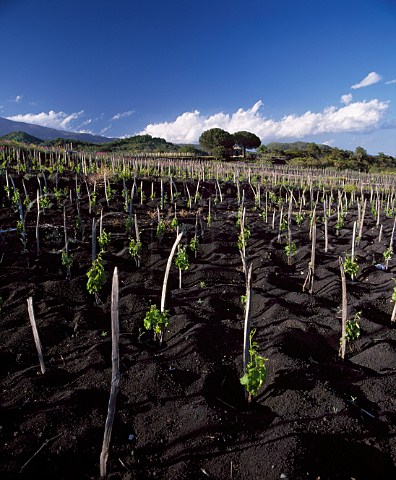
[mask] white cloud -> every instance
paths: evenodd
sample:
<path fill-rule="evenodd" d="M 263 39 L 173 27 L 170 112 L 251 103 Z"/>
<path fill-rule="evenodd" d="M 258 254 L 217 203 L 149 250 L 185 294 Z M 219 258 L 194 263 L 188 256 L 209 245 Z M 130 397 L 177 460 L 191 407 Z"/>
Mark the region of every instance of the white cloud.
<path fill-rule="evenodd" d="M 118 113 L 113 116 L 110 121 L 115 121 L 125 117 L 128 117 L 135 113 L 135 111 L 133 110 L 128 110 L 130 111 L 122 112 Z"/>
<path fill-rule="evenodd" d="M 342 95 L 340 100 L 342 104 L 349 105 L 347 104 L 351 103 L 353 97 L 351 93 L 343 95 Z"/>
<path fill-rule="evenodd" d="M 20 103 L 21 103 L 21 102 L 23 98 L 23 96 L 22 95 L 18 95 L 12 99 L 11 102 Z"/>
<path fill-rule="evenodd" d="M 99 133 L 101 135 L 102 135 L 111 128 L 111 125 L 108 126 L 102 129 Z"/>
<path fill-rule="evenodd" d="M 83 110 L 79 112 L 68 114 L 62 111 L 58 112 L 52 110 L 47 113 L 43 112 L 36 114 L 30 113 L 26 114 L 22 114 L 6 117 L 10 120 L 23 122 L 30 123 L 52 128 L 64 130 L 72 130 L 72 122 L 80 117 L 84 112 Z"/>
<path fill-rule="evenodd" d="M 80 123 L 80 125 L 76 128 L 80 128 L 84 126 L 88 125 L 92 123 L 92 119 L 90 118 Z"/>
<path fill-rule="evenodd" d="M 80 130 L 76 130 L 77 133 L 86 134 L 96 135 L 94 131 L 85 129 L 80 129 L 82 130 L 78 129 Z"/>
<path fill-rule="evenodd" d="M 352 89 L 357 89 L 368 86 L 372 85 L 379 82 L 382 78 L 382 76 L 375 72 L 370 72 L 365 78 L 358 83 L 351 86 Z"/>
<path fill-rule="evenodd" d="M 381 119 L 388 108 L 388 103 L 374 99 L 369 101 L 355 102 L 339 108 L 332 106 L 318 113 L 308 111 L 301 115 L 288 115 L 277 121 L 263 116 L 260 111 L 261 101 L 256 102 L 252 108 L 245 110 L 241 108 L 232 114 L 218 113 L 208 116 L 202 116 L 198 110 L 181 114 L 174 121 L 147 125 L 140 134 L 149 134 L 155 137 L 161 137 L 173 143 L 196 143 L 202 132 L 211 128 L 221 128 L 231 133 L 242 130 L 246 130 L 256 134 L 263 141 L 291 138 L 300 138 L 313 135 L 346 132 L 355 132 L 360 133 L 377 128 Z"/>
<path fill-rule="evenodd" d="M 396 84 L 396 79 L 391 79 L 393 80 L 386 81 L 385 84 L 387 85 Z"/>

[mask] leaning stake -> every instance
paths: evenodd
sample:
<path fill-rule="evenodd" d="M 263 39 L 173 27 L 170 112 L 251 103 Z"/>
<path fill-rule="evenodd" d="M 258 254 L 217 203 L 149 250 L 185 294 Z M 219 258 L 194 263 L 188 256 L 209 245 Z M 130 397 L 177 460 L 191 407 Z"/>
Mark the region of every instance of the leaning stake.
<path fill-rule="evenodd" d="M 32 297 L 29 297 L 27 301 L 28 305 L 28 309 L 29 317 L 32 328 L 35 344 L 37 351 L 39 359 L 40 366 L 42 374 L 45 374 L 46 369 L 44 364 L 44 360 L 43 356 L 41 343 L 39 337 L 36 323 L 34 315 L 33 304 L 33 302 Z"/>
<path fill-rule="evenodd" d="M 345 357 L 346 345 L 346 333 L 347 311 L 347 295 L 346 280 L 344 268 L 343 263 L 341 257 L 339 257 L 340 272 L 341 276 L 342 290 L 342 325 L 341 344 L 339 353 L 343 361 Z"/>
<path fill-rule="evenodd" d="M 183 233 L 184 232 L 180 232 L 177 236 L 177 237 L 170 253 L 165 271 L 163 284 L 161 300 L 161 305 L 160 309 L 161 313 L 165 313 L 165 304 L 167 285 L 170 270 L 172 263 L 173 258 L 176 251 L 177 247 L 181 240 Z M 159 344 L 162 345 L 164 330 L 162 330 L 160 334 L 159 340 Z"/>
<path fill-rule="evenodd" d="M 119 311 L 118 307 L 119 289 L 118 272 L 117 267 L 115 267 L 113 276 L 111 300 L 111 312 L 112 334 L 112 374 L 111 387 L 108 408 L 101 454 L 100 457 L 100 477 L 106 477 L 106 466 L 108 457 L 111 435 L 115 414 L 117 393 L 118 393 L 120 377 L 119 372 Z"/>
<path fill-rule="evenodd" d="M 247 371 L 247 367 L 249 360 L 249 345 L 250 331 L 251 309 L 251 287 L 252 267 L 252 263 L 249 264 L 246 282 L 246 302 L 245 309 L 244 332 L 243 355 L 243 374 L 245 375 Z M 245 390 L 246 399 L 248 395 L 247 390 Z"/>

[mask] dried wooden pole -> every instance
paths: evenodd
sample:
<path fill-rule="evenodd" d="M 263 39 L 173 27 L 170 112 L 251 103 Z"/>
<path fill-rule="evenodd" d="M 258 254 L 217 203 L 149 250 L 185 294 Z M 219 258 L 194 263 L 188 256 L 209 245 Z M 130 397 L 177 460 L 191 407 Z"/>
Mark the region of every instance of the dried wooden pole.
<path fill-rule="evenodd" d="M 249 362 L 250 332 L 251 314 L 251 302 L 252 294 L 251 287 L 252 267 L 252 263 L 249 263 L 246 284 L 246 300 L 245 309 L 244 330 L 243 353 L 243 374 L 246 375 L 247 366 Z M 248 393 L 245 387 L 245 397 L 248 398 Z"/>
<path fill-rule="evenodd" d="M 138 227 L 137 214 L 134 215 L 135 223 L 135 230 L 136 242 L 138 250 L 137 249 L 136 263 L 138 268 L 140 267 L 141 257 L 141 250 L 140 235 Z"/>
<path fill-rule="evenodd" d="M 367 203 L 367 199 L 364 199 L 361 215 L 359 225 L 358 240 L 358 244 L 360 243 L 362 235 L 364 220 L 366 208 Z"/>
<path fill-rule="evenodd" d="M 115 415 L 116 405 L 116 399 L 118 392 L 120 379 L 119 366 L 119 308 L 118 304 L 119 294 L 119 289 L 118 270 L 116 266 L 113 275 L 111 299 L 111 314 L 112 336 L 112 374 L 110 394 L 108 408 L 101 454 L 100 455 L 100 477 L 106 477 L 106 469 L 112 430 Z"/>
<path fill-rule="evenodd" d="M 281 243 L 281 230 L 283 218 L 283 204 L 281 207 L 280 213 L 279 226 L 278 231 L 278 235 L 277 242 L 280 243 Z"/>
<path fill-rule="evenodd" d="M 395 302 L 392 313 L 391 318 L 391 323 L 394 324 L 392 323 L 396 322 L 396 302 Z"/>
<path fill-rule="evenodd" d="M 63 211 L 64 229 L 65 249 L 65 252 L 67 256 L 69 252 L 68 247 L 69 241 L 68 243 L 68 238 L 66 220 L 66 211 L 65 207 L 63 207 Z"/>
<path fill-rule="evenodd" d="M 341 344 L 339 352 L 340 357 L 344 360 L 345 359 L 346 343 L 346 333 L 347 311 L 347 295 L 346 280 L 344 268 L 342 259 L 343 258 L 339 257 L 340 270 L 342 287 L 342 325 L 341 340 Z"/>
<path fill-rule="evenodd" d="M 27 301 L 29 318 L 31 325 L 36 348 L 38 355 L 41 371 L 42 374 L 45 374 L 46 370 L 44 362 L 44 356 L 43 358 L 42 348 L 40 340 L 38 333 L 37 327 L 34 314 L 33 303 L 32 297 L 29 297 Z"/>
<path fill-rule="evenodd" d="M 194 203 L 197 203 L 198 196 L 199 192 L 200 180 L 198 180 L 196 190 L 194 199 Z"/>
<path fill-rule="evenodd" d="M 256 197 L 257 207 L 260 208 L 261 208 L 261 186 L 259 182 L 257 185 L 256 191 L 257 191 Z"/>
<path fill-rule="evenodd" d="M 247 281 L 247 276 L 248 272 L 246 258 L 246 254 L 245 233 L 245 220 L 246 210 L 244 206 L 242 209 L 242 215 L 240 221 L 240 236 L 242 243 L 242 247 L 240 250 L 241 260 L 242 258 L 243 272 L 244 272 L 246 281 Z"/>
<path fill-rule="evenodd" d="M 265 223 L 268 224 L 268 192 L 266 189 L 265 196 Z"/>
<path fill-rule="evenodd" d="M 169 276 L 170 269 L 172 264 L 172 261 L 183 234 L 183 232 L 179 232 L 172 248 L 168 259 L 166 268 L 164 276 L 162 291 L 160 311 L 163 313 L 165 312 L 165 305 L 167 285 Z M 159 344 L 161 347 L 163 339 L 164 330 L 162 330 L 159 336 Z"/>
<path fill-rule="evenodd" d="M 164 192 L 163 179 L 161 178 L 160 186 L 161 188 L 161 210 L 165 209 L 164 208 Z"/>
<path fill-rule="evenodd" d="M 22 179 L 22 183 L 24 191 L 25 197 L 26 200 L 28 198 L 28 194 L 24 180 L 25 179 Z"/>
<path fill-rule="evenodd" d="M 140 203 L 142 206 L 144 197 L 143 185 L 143 181 L 141 181 L 140 184 Z"/>
<path fill-rule="evenodd" d="M 102 234 L 103 228 L 103 208 L 102 208 L 100 213 L 99 230 L 99 236 L 103 235 Z"/>
<path fill-rule="evenodd" d="M 88 196 L 89 206 L 89 213 L 90 215 L 92 211 L 92 207 L 91 196 L 88 184 L 86 180 L 85 179 L 85 183 Z"/>
<path fill-rule="evenodd" d="M 309 286 L 309 293 L 311 294 L 313 293 L 314 277 L 315 270 L 316 248 L 317 231 L 316 220 L 316 210 L 313 211 L 312 226 L 312 240 L 311 253 L 311 257 L 310 261 L 308 265 L 308 271 L 306 279 L 303 286 L 303 293 L 307 285 Z"/>
<path fill-rule="evenodd" d="M 133 194 L 132 192 L 130 197 L 129 204 L 129 217 L 128 226 L 129 232 L 127 233 L 131 234 L 132 233 L 133 221 Z M 133 188 L 132 186 L 132 190 L 133 192 Z"/>
<path fill-rule="evenodd" d="M 288 217 L 287 221 L 288 235 L 288 244 L 289 250 L 288 261 L 288 265 L 290 266 L 292 262 L 292 228 L 291 230 L 292 223 L 292 202 L 293 198 L 291 194 L 289 202 Z"/>
<path fill-rule="evenodd" d="M 216 180 L 216 185 L 218 189 L 220 198 L 220 203 L 222 203 L 223 199 L 221 189 L 217 178 Z"/>
<path fill-rule="evenodd" d="M 97 223 L 96 218 L 93 218 L 92 223 L 92 263 L 95 261 L 96 257 L 96 245 L 97 241 L 96 234 Z"/>
<path fill-rule="evenodd" d="M 377 208 L 376 207 L 377 213 L 376 226 L 378 229 L 380 222 L 380 211 L 381 205 L 380 198 L 377 192 L 377 198 L 376 202 Z"/>
<path fill-rule="evenodd" d="M 45 195 L 47 195 L 49 191 L 48 188 L 48 186 L 46 176 L 44 170 L 42 170 L 43 180 L 44 178 L 45 190 L 46 190 Z"/>
<path fill-rule="evenodd" d="M 324 231 L 325 243 L 324 250 L 326 254 L 328 251 L 328 217 L 326 207 L 326 200 L 324 200 L 324 204 L 323 208 L 324 212 Z"/>
<path fill-rule="evenodd" d="M 190 191 L 187 184 L 186 185 L 186 189 L 188 197 L 187 205 L 190 209 L 192 205 L 192 201 Z"/>
<path fill-rule="evenodd" d="M 38 258 L 40 254 L 40 248 L 39 233 L 39 229 L 40 209 L 40 201 L 39 192 L 37 189 L 37 210 L 36 229 L 36 253 Z"/>
<path fill-rule="evenodd" d="M 237 191 L 237 197 L 238 205 L 240 205 L 241 196 L 240 195 L 240 189 L 239 180 L 236 181 Z"/>
<path fill-rule="evenodd" d="M 393 247 L 394 237 L 396 225 L 396 216 L 395 216 L 393 225 L 391 235 L 389 247 L 393 252 Z"/>
<path fill-rule="evenodd" d="M 172 179 L 171 175 L 169 179 L 170 189 L 170 202 L 173 203 L 174 203 L 173 185 Z"/>
<path fill-rule="evenodd" d="M 6 189 L 8 200 L 10 197 L 10 193 L 9 182 L 9 178 L 7 170 L 5 172 L 6 179 L 6 183 L 7 191 Z"/>
<path fill-rule="evenodd" d="M 109 202 L 107 186 L 106 172 L 104 172 L 104 190 L 106 201 L 107 207 L 109 207 Z"/>
<path fill-rule="evenodd" d="M 196 260 L 197 257 L 198 251 L 198 217 L 199 215 L 197 211 L 196 216 L 195 226 L 194 235 L 195 250 L 194 254 Z"/>
<path fill-rule="evenodd" d="M 128 191 L 126 185 L 125 178 L 123 178 L 123 184 L 124 202 L 124 206 L 126 212 L 128 208 Z"/>
<path fill-rule="evenodd" d="M 356 234 L 356 220 L 353 224 L 353 231 L 351 247 L 351 260 L 354 261 L 355 259 L 355 252 Z"/>

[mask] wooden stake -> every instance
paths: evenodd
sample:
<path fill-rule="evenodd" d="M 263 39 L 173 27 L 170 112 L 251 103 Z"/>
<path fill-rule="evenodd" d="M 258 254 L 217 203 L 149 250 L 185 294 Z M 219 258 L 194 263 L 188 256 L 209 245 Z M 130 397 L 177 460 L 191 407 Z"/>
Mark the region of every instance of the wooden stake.
<path fill-rule="evenodd" d="M 341 341 L 341 345 L 339 353 L 343 361 L 345 359 L 346 343 L 346 333 L 347 311 L 347 297 L 346 280 L 344 268 L 342 259 L 343 258 L 339 257 L 340 272 L 341 276 L 342 290 L 342 324 Z"/>
<path fill-rule="evenodd" d="M 177 247 L 181 240 L 183 233 L 184 232 L 180 232 L 177 236 L 169 256 L 164 276 L 163 286 L 162 288 L 161 305 L 160 310 L 162 313 L 165 312 L 165 305 L 167 285 L 170 270 L 172 263 L 173 258 L 176 251 Z M 159 337 L 159 344 L 162 345 L 164 330 L 162 330 Z"/>
<path fill-rule="evenodd" d="M 96 257 L 96 243 L 97 241 L 96 236 L 96 232 L 97 222 L 95 216 L 92 221 L 92 263 L 95 261 Z"/>
<path fill-rule="evenodd" d="M 38 258 L 40 254 L 39 229 L 39 225 L 40 213 L 40 203 L 39 192 L 37 189 L 37 210 L 36 229 L 36 253 Z"/>
<path fill-rule="evenodd" d="M 250 334 L 251 312 L 251 299 L 252 295 L 251 288 L 252 266 L 251 262 L 248 267 L 248 270 L 246 284 L 246 300 L 245 309 L 244 330 L 243 353 L 243 372 L 244 376 L 246 373 L 247 366 L 249 362 L 249 351 L 250 343 L 249 338 Z M 245 387 L 245 397 L 248 398 L 248 393 Z"/>
<path fill-rule="evenodd" d="M 141 253 L 140 240 L 140 236 L 138 226 L 137 218 L 137 214 L 134 215 L 135 223 L 135 233 L 137 246 L 138 248 L 137 255 L 136 259 L 137 259 L 136 263 L 138 268 L 140 267 Z"/>
<path fill-rule="evenodd" d="M 33 304 L 32 296 L 27 299 L 29 317 L 33 333 L 36 348 L 38 355 L 41 371 L 42 374 L 45 374 L 46 370 L 43 357 L 42 348 L 40 340 L 34 315 Z"/>
<path fill-rule="evenodd" d="M 113 424 L 115 415 L 116 405 L 116 399 L 118 392 L 120 379 L 119 368 L 119 309 L 118 305 L 119 293 L 119 284 L 117 267 L 115 267 L 113 275 L 111 302 L 111 314 L 112 336 L 112 374 L 110 394 L 108 408 L 101 454 L 100 455 L 100 477 L 106 477 L 106 468 Z"/>

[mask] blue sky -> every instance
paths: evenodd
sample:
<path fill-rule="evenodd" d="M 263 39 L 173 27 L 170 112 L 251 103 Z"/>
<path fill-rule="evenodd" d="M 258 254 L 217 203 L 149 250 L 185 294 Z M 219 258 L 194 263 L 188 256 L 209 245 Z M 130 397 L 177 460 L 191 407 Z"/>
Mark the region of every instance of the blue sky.
<path fill-rule="evenodd" d="M 327 2 L 316 0 L 230 0 L 226 1 L 160 0 L 0 0 L 1 61 L 0 66 L 0 116 L 65 130 L 82 131 L 113 137 L 129 136 L 144 132 L 177 143 L 195 143 L 203 131 L 215 126 L 229 131 L 248 130 L 257 134 L 264 144 L 274 141 L 313 141 L 352 150 L 361 145 L 371 154 L 382 152 L 396 156 L 396 0 L 334 0 Z"/>

